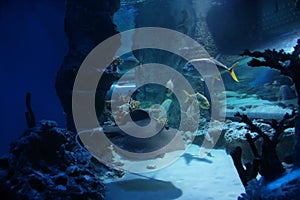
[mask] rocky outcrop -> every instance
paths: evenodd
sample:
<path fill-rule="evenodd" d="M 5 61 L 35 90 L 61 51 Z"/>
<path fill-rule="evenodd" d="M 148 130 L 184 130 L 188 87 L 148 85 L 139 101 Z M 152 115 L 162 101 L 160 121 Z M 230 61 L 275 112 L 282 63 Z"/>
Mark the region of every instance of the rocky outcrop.
<path fill-rule="evenodd" d="M 95 160 L 88 151 L 83 148 L 76 140 L 75 135 L 65 129 L 56 127 L 56 123 L 52 121 L 42 121 L 39 127 L 29 129 L 11 144 L 10 152 L 8 156 L 0 159 L 0 199 L 103 199 L 105 194 L 103 185 L 100 178 L 110 174 L 106 167 Z"/>
<path fill-rule="evenodd" d="M 77 0 L 67 0 L 66 6 L 65 23 L 65 30 L 69 45 L 69 50 L 57 75 L 56 80 L 56 90 L 67 118 L 67 125 L 69 130 L 74 130 L 74 127 L 72 115 L 72 94 L 73 84 L 78 70 L 82 62 L 91 50 L 100 43 L 109 37 L 117 33 L 116 28 L 112 21 L 112 16 L 119 8 L 120 4 L 120 0 L 89 0 L 85 1 Z M 106 73 L 106 82 L 109 86 L 116 78 L 116 74 L 112 73 Z M 100 84 L 98 93 L 100 97 L 99 101 L 103 98 L 108 86 L 102 87 Z M 99 102 L 99 106 L 104 104 L 104 101 Z"/>

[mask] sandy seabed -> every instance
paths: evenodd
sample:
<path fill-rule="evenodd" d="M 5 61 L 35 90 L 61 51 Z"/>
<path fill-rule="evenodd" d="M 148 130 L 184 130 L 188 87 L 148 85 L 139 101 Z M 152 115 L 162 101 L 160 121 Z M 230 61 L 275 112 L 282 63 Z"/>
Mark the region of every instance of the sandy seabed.
<path fill-rule="evenodd" d="M 164 168 L 152 172 L 137 174 L 126 173 L 124 177 L 120 179 L 105 180 L 106 188 L 106 200 L 119 200 L 132 199 L 137 200 L 141 199 L 146 200 L 161 199 L 166 200 L 170 199 L 193 200 L 198 199 L 221 200 L 227 200 L 236 199 L 240 194 L 244 192 L 244 188 L 239 178 L 230 156 L 223 150 L 211 150 L 210 155 L 205 158 L 199 158 L 200 147 L 192 144 L 180 158 L 170 165 Z"/>

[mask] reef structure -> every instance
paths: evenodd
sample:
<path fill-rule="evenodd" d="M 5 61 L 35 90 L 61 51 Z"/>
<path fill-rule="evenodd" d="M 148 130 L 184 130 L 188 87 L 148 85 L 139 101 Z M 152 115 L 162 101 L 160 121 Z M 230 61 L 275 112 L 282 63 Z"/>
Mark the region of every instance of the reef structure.
<path fill-rule="evenodd" d="M 249 50 L 245 50 L 241 55 L 244 56 L 250 56 L 254 58 L 247 64 L 250 66 L 254 67 L 267 66 L 274 69 L 279 70 L 281 74 L 287 76 L 291 78 L 295 84 L 296 91 L 298 95 L 298 110 L 295 123 L 295 137 L 294 160 L 294 166 L 299 169 L 300 165 L 300 109 L 300 95 L 299 97 L 300 91 L 300 39 L 299 39 L 296 46 L 294 47 L 294 51 L 291 53 L 285 53 L 284 50 L 277 51 L 274 49 L 272 50 L 268 49 L 263 52 L 256 51 L 251 53 Z"/>
<path fill-rule="evenodd" d="M 56 91 L 66 115 L 67 126 L 69 130 L 75 130 L 72 114 L 72 100 L 73 84 L 79 68 L 81 64 L 91 50 L 103 41 L 113 35 L 117 34 L 116 27 L 112 21 L 112 16 L 120 8 L 120 0 L 90 0 L 86 1 L 76 0 L 67 0 L 66 3 L 65 26 L 65 32 L 68 39 L 69 46 L 69 50 L 57 74 L 56 81 Z M 119 78 L 117 73 L 112 70 L 107 70 L 103 73 L 103 77 L 100 81 L 99 86 L 97 89 L 97 108 L 100 112 L 104 107 L 105 102 L 104 97 L 107 91 L 113 82 Z M 112 59 L 115 55 L 111 55 Z"/>
<path fill-rule="evenodd" d="M 231 154 L 234 164 L 245 187 L 246 193 L 242 194 L 238 199 L 241 200 L 268 199 L 299 199 L 299 192 L 300 184 L 299 180 L 300 154 L 300 116 L 299 112 L 300 104 L 300 99 L 299 95 L 300 89 L 300 38 L 292 53 L 286 53 L 282 50 L 278 51 L 269 49 L 262 52 L 257 51 L 253 52 L 246 50 L 240 55 L 245 56 L 250 56 L 254 58 L 247 65 L 254 67 L 267 66 L 271 68 L 279 70 L 282 74 L 291 78 L 295 84 L 295 86 L 298 96 L 298 113 L 295 109 L 291 115 L 287 113 L 281 121 L 272 120 L 271 122 L 264 122 L 271 126 L 276 132 L 270 137 L 267 133 L 265 133 L 247 117 L 249 116 L 238 113 L 235 115 L 240 118 L 243 123 L 247 124 L 249 130 L 258 134 L 263 140 L 260 155 L 254 143 L 257 138 L 253 138 L 248 132 L 246 135 L 247 140 L 254 156 L 255 157 L 252 163 L 245 163 L 246 169 L 244 167 L 241 160 L 242 155 L 242 151 L 241 147 L 237 147 Z M 284 133 L 284 130 L 295 127 L 295 144 L 294 148 L 293 159 L 291 159 L 292 167 L 283 166 L 282 161 L 278 158 L 276 147 L 280 141 L 279 136 Z M 256 179 L 259 172 L 262 178 Z"/>
<path fill-rule="evenodd" d="M 109 171 L 105 166 L 100 163 L 85 149 L 76 141 L 76 136 L 71 132 L 65 129 L 57 127 L 56 121 L 42 120 L 40 124 L 32 128 L 27 129 L 21 136 L 11 143 L 10 152 L 6 157 L 0 158 L 0 199 L 104 199 L 105 195 L 104 185 L 100 179 L 117 175 L 114 171 Z M 122 176 L 122 172 L 118 175 Z"/>
<path fill-rule="evenodd" d="M 295 122 L 295 117 L 296 113 L 294 112 L 291 114 L 286 114 L 283 119 L 279 122 L 273 119 L 271 123 L 267 122 L 275 131 L 271 137 L 265 133 L 256 125 L 245 115 L 238 113 L 235 115 L 240 118 L 241 118 L 241 122 L 246 123 L 249 130 L 258 134 L 254 139 L 248 132 L 246 135 L 247 140 L 255 157 L 252 164 L 246 164 L 246 170 L 244 170 L 241 162 L 241 156 L 242 150 L 239 146 L 233 151 L 231 153 L 233 160 L 244 186 L 247 186 L 247 182 L 257 177 L 258 172 L 263 176 L 266 181 L 272 181 L 281 176 L 285 171 L 285 170 L 277 154 L 276 147 L 279 142 L 279 137 L 283 134 L 285 130 L 294 126 Z M 260 137 L 263 138 L 261 154 L 260 156 L 255 145 L 254 141 Z"/>

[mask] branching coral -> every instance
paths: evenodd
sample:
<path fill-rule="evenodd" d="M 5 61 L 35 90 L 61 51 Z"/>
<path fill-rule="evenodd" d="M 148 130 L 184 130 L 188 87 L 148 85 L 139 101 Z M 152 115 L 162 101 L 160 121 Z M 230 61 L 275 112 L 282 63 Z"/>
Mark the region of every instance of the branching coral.
<path fill-rule="evenodd" d="M 283 134 L 286 129 L 294 126 L 296 113 L 295 111 L 291 114 L 287 113 L 281 121 L 272 120 L 271 122 L 265 121 L 263 122 L 268 124 L 276 131 L 271 138 L 265 133 L 256 125 L 249 119 L 247 115 L 242 114 L 238 113 L 235 116 L 240 118 L 243 123 L 247 124 L 250 131 L 258 133 L 258 137 L 252 138 L 250 134 L 246 134 L 247 141 L 248 141 L 253 153 L 255 158 L 252 164 L 248 163 L 244 165 L 246 165 L 246 169 L 244 169 L 241 159 L 242 149 L 238 146 L 231 154 L 233 160 L 242 182 L 244 186 L 247 186 L 248 182 L 253 179 L 257 176 L 258 172 L 268 181 L 274 180 L 276 178 L 282 175 L 285 171 L 277 155 L 276 151 L 276 147 L 279 141 L 280 134 Z M 263 139 L 261 156 L 258 152 L 255 145 L 254 141 L 261 137 Z"/>
<path fill-rule="evenodd" d="M 297 90 L 298 96 L 300 93 L 300 39 L 298 39 L 297 44 L 294 48 L 294 51 L 291 53 L 285 53 L 282 49 L 278 51 L 277 52 L 274 48 L 273 50 L 268 49 L 263 52 L 256 51 L 252 52 L 248 50 L 246 50 L 241 54 L 239 55 L 244 56 L 250 56 L 254 58 L 249 62 L 248 61 L 248 65 L 254 67 L 267 66 L 271 68 L 279 70 L 281 74 L 291 77 L 294 82 Z M 300 99 L 298 102 L 299 106 L 300 104 Z"/>
<path fill-rule="evenodd" d="M 271 68 L 279 70 L 282 74 L 288 76 L 292 79 L 295 84 L 295 86 L 298 96 L 298 111 L 295 122 L 295 140 L 296 140 L 294 152 L 294 166 L 299 169 L 300 165 L 300 114 L 299 110 L 300 106 L 300 52 L 300 39 L 298 39 L 297 44 L 294 48 L 294 51 L 291 53 L 285 53 L 284 50 L 277 51 L 273 49 L 273 50 L 268 49 L 263 52 L 256 51 L 251 53 L 249 50 L 246 50 L 240 55 L 245 56 L 250 56 L 254 58 L 248 63 L 249 66 L 256 67 L 263 66 L 267 66 Z"/>

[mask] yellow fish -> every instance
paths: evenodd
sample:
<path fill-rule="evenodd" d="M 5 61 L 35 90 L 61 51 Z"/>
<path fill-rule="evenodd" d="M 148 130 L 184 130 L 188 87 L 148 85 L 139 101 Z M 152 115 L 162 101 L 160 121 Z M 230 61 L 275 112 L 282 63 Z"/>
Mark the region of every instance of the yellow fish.
<path fill-rule="evenodd" d="M 208 109 L 210 108 L 210 104 L 206 97 L 198 92 L 194 94 L 190 94 L 188 91 L 184 90 L 182 91 L 184 92 L 186 96 L 185 103 L 186 103 L 190 100 L 192 100 L 192 103 L 196 102 L 202 109 Z"/>

